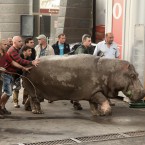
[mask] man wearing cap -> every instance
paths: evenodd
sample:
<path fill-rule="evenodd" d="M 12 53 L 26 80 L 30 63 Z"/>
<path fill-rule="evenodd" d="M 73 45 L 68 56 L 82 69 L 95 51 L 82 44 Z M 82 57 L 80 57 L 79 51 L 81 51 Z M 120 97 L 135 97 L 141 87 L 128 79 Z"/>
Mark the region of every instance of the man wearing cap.
<path fill-rule="evenodd" d="M 36 37 L 38 40 L 38 44 L 35 48 L 36 52 L 36 59 L 43 56 L 51 55 L 55 55 L 53 48 L 47 43 L 47 39 L 45 35 L 43 34 L 39 35 L 38 37 Z"/>

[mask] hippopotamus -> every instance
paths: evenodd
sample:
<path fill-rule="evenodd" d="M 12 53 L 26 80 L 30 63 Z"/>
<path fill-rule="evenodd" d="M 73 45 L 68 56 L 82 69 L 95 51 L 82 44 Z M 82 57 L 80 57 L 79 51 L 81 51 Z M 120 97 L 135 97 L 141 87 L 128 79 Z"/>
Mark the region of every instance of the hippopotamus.
<path fill-rule="evenodd" d="M 141 99 L 145 96 L 145 91 L 138 77 L 138 75 L 133 65 L 127 61 L 123 60 L 115 59 L 99 58 L 101 57 L 84 54 L 77 54 L 79 55 L 63 56 L 48 56 L 40 58 L 40 62 L 38 67 L 33 67 L 30 71 L 30 73 L 27 73 L 23 80 L 24 87 L 25 87 L 31 97 L 32 111 L 34 113 L 42 113 L 40 102 L 39 100 L 43 98 L 49 100 L 53 101 L 62 100 L 73 100 L 77 101 L 81 100 L 85 100 L 89 102 L 91 111 L 93 115 L 107 115 L 111 114 L 111 107 L 109 104 L 108 98 L 114 98 L 118 96 L 118 92 L 121 91 L 132 101 L 137 101 Z"/>

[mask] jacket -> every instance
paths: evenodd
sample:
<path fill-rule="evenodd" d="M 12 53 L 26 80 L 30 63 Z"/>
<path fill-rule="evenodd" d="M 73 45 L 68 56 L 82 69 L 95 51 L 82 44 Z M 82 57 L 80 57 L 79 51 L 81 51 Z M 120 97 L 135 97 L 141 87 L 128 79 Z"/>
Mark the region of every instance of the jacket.
<path fill-rule="evenodd" d="M 50 55 L 55 55 L 54 52 L 53 48 L 49 45 L 47 45 L 45 52 L 45 56 Z M 34 59 L 38 59 L 40 57 L 41 47 L 42 46 L 38 45 L 35 47 L 36 54 L 36 58 Z"/>
<path fill-rule="evenodd" d="M 56 43 L 52 45 L 53 49 L 54 49 L 55 55 L 59 55 L 60 53 L 60 52 L 58 44 L 58 40 Z M 66 54 L 70 52 L 70 48 L 69 44 L 65 43 L 64 44 L 64 54 Z"/>

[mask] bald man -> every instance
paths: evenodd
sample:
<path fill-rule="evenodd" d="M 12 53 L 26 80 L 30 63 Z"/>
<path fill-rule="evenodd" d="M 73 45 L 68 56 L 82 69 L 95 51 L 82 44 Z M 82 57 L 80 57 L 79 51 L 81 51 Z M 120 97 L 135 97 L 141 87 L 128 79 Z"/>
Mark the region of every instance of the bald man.
<path fill-rule="evenodd" d="M 118 58 L 120 54 L 117 44 L 114 42 L 114 37 L 112 33 L 110 32 L 111 33 L 106 33 L 105 38 L 105 40 L 98 43 L 94 51 L 93 55 L 101 56 L 102 57 L 114 59 L 114 58 Z"/>
<path fill-rule="evenodd" d="M 19 36 L 14 36 L 13 39 L 13 45 L 9 48 L 7 52 L 8 54 L 12 59 L 13 60 L 22 65 L 23 66 L 32 65 L 36 66 L 39 62 L 39 60 L 35 60 L 31 61 L 24 59 L 22 59 L 19 53 L 19 51 L 21 48 L 23 44 L 22 42 L 22 38 Z M 19 90 L 15 91 L 15 94 L 13 98 L 14 103 L 14 107 L 19 108 L 18 102 L 18 98 Z M 11 66 L 8 71 L 11 72 L 17 72 L 18 70 L 13 66 Z M 18 77 L 17 78 L 15 74 L 15 79 L 19 78 Z M 11 85 L 11 84 L 12 83 L 8 84 Z"/>
<path fill-rule="evenodd" d="M 106 33 L 105 38 L 105 40 L 98 43 L 94 51 L 93 55 L 95 55 L 106 58 L 114 59 L 119 57 L 120 53 L 117 45 L 114 41 L 114 37 L 112 33 L 110 32 L 108 33 Z M 114 103 L 113 103 L 109 100 L 111 99 L 108 99 L 110 103 L 111 106 L 113 106 L 116 104 Z"/>

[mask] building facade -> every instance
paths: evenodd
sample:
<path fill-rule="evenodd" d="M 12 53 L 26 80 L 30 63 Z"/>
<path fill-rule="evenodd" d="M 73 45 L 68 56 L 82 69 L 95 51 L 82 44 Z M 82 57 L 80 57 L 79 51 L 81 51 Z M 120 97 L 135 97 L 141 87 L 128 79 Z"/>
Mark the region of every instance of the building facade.
<path fill-rule="evenodd" d="M 0 0 L 0 38 L 3 39 L 14 36 L 15 35 L 20 35 L 20 25 L 21 17 L 19 16 L 24 15 L 32 14 L 32 0 Z"/>

